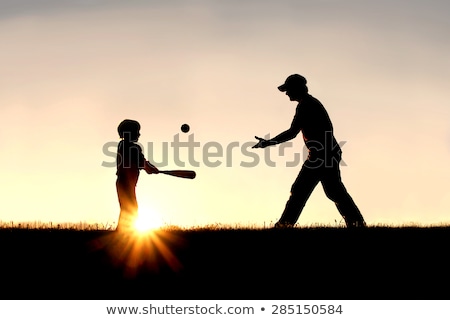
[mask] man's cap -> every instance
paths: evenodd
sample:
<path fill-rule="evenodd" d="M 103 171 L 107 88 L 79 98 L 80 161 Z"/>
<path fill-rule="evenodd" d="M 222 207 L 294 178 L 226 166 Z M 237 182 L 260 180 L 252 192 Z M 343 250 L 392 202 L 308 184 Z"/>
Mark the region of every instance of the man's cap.
<path fill-rule="evenodd" d="M 289 89 L 298 87 L 303 88 L 306 86 L 307 80 L 302 76 L 298 74 L 291 74 L 285 81 L 285 83 L 279 86 L 278 87 L 279 90 L 283 92 L 287 91 Z"/>

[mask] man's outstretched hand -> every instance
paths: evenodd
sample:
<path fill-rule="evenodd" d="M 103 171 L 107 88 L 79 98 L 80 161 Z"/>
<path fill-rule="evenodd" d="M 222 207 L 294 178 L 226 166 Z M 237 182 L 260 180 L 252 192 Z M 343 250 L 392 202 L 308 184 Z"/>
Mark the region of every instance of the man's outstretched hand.
<path fill-rule="evenodd" d="M 266 139 L 255 136 L 256 139 L 259 140 L 257 144 L 256 144 L 251 148 L 264 148 L 268 146 L 270 146 L 276 144 L 276 142 L 275 141 L 267 140 Z"/>

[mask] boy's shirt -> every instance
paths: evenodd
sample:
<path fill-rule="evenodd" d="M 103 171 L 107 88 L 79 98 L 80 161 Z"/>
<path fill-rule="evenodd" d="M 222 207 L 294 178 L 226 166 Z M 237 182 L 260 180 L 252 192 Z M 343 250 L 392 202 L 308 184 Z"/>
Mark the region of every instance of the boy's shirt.
<path fill-rule="evenodd" d="M 138 144 L 129 141 L 121 140 L 118 145 L 117 158 L 117 169 L 116 173 L 118 181 L 133 187 L 136 186 L 138 180 L 140 169 L 143 169 L 146 161 L 141 148 Z"/>

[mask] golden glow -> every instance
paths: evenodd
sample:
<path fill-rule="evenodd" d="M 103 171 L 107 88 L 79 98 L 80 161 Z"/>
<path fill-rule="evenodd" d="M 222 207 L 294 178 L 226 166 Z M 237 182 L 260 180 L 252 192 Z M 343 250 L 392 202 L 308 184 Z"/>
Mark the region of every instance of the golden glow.
<path fill-rule="evenodd" d="M 159 229 L 163 224 L 161 217 L 158 213 L 153 210 L 146 208 L 139 209 L 139 214 L 134 224 L 134 229 L 139 233 L 145 233 L 152 230 Z"/>
<path fill-rule="evenodd" d="M 183 239 L 176 233 L 159 230 L 155 230 L 151 232 L 128 232 L 124 231 L 107 233 L 104 237 L 96 238 L 91 244 L 93 250 L 104 250 L 108 253 L 112 264 L 122 269 L 123 275 L 127 278 L 133 278 L 137 276 L 141 273 L 151 273 L 156 274 L 162 270 L 170 270 L 175 273 L 181 271 L 183 267 L 176 254 L 179 248 L 184 245 Z"/>

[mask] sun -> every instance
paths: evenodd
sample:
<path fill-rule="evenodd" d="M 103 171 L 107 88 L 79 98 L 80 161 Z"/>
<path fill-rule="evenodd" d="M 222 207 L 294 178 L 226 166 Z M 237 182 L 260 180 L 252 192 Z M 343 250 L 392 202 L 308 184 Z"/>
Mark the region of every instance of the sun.
<path fill-rule="evenodd" d="M 146 208 L 139 208 L 139 213 L 134 225 L 134 229 L 138 232 L 140 233 L 144 233 L 150 231 L 161 228 L 163 224 L 161 217 L 158 213 L 153 210 Z"/>

